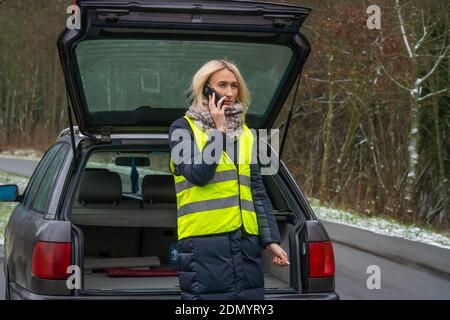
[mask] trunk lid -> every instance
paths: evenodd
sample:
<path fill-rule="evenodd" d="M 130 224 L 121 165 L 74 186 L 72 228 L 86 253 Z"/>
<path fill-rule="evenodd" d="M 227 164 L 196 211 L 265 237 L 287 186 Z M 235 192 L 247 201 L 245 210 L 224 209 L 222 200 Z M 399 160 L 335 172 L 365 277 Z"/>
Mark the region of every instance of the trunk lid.
<path fill-rule="evenodd" d="M 245 1 L 155 1 L 144 0 L 134 1 L 118 0 L 100 1 L 80 0 L 76 2 L 80 8 L 82 28 L 71 30 L 67 28 L 58 37 L 58 48 L 71 104 L 80 130 L 84 134 L 136 133 L 141 132 L 165 132 L 174 120 L 184 115 L 187 108 L 186 93 L 194 73 L 208 60 L 226 58 L 238 65 L 250 90 L 252 101 L 246 117 L 247 124 L 254 128 L 270 128 L 277 116 L 305 62 L 310 50 L 309 43 L 298 31 L 311 10 L 301 6 Z"/>

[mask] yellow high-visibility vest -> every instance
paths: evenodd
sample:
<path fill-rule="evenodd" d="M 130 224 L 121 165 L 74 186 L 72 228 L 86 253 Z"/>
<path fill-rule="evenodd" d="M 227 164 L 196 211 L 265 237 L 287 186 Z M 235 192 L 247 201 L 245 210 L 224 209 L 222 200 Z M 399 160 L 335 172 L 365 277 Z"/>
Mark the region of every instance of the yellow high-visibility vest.
<path fill-rule="evenodd" d="M 211 235 L 233 231 L 239 228 L 243 225 L 246 232 L 258 236 L 258 225 L 253 203 L 250 181 L 250 167 L 253 143 L 253 134 L 244 123 L 242 133 L 239 138 L 238 145 L 238 156 L 239 162 L 237 168 L 224 149 L 223 150 L 213 178 L 205 186 L 197 186 L 188 181 L 183 175 L 174 175 L 177 201 L 177 208 L 178 240 L 193 236 Z M 202 151 L 209 137 L 205 131 L 197 127 L 191 118 L 184 116 L 193 131 L 195 142 L 199 151 Z M 173 174 L 174 170 L 172 159 L 170 159 L 170 168 Z"/>

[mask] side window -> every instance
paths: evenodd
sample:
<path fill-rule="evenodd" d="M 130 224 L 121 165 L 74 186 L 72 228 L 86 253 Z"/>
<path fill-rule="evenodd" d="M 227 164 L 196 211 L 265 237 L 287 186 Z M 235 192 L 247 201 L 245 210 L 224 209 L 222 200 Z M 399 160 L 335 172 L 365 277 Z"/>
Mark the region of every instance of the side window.
<path fill-rule="evenodd" d="M 48 206 L 49 199 L 56 182 L 58 175 L 68 151 L 68 146 L 63 144 L 59 150 L 58 150 L 56 155 L 52 161 L 38 189 L 38 193 L 36 194 L 36 198 L 32 206 L 33 210 L 43 213 L 45 212 Z"/>
<path fill-rule="evenodd" d="M 53 159 L 58 150 L 61 148 L 61 144 L 55 144 L 49 149 L 39 163 L 30 180 L 24 193 L 24 199 L 23 203 L 25 207 L 30 208 L 31 205 L 35 197 L 38 188 L 44 175 L 47 170 L 49 165 Z"/>

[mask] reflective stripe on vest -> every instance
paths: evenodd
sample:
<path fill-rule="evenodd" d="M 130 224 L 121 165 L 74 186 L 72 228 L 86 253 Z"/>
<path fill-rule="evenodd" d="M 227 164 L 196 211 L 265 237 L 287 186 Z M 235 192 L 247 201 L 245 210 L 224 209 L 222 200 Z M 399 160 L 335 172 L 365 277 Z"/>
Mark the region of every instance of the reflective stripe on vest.
<path fill-rule="evenodd" d="M 253 134 L 244 123 L 242 134 L 238 142 L 238 157 L 239 161 L 238 168 L 223 149 L 214 177 L 205 186 L 197 186 L 188 181 L 184 176 L 174 174 L 177 202 L 177 212 L 178 240 L 188 237 L 223 233 L 233 231 L 243 226 L 247 233 L 258 235 L 258 227 L 256 215 L 254 209 L 250 183 L 250 166 L 253 142 Z M 209 137 L 206 132 L 196 126 L 190 117 L 184 116 L 193 132 L 198 151 L 202 151 Z M 172 159 L 170 159 L 170 170 L 174 173 Z"/>

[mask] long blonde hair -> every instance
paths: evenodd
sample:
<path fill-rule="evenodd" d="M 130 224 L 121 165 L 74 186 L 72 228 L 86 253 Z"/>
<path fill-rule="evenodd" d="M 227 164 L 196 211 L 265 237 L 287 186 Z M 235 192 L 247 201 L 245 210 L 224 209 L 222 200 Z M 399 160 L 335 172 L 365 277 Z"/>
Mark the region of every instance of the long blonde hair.
<path fill-rule="evenodd" d="M 212 74 L 219 70 L 226 69 L 230 70 L 235 75 L 238 82 L 238 95 L 237 99 L 242 105 L 245 113 L 246 113 L 250 104 L 250 94 L 248 90 L 247 86 L 239 70 L 235 64 L 231 62 L 224 59 L 218 60 L 211 60 L 205 63 L 194 75 L 192 79 L 192 82 L 188 90 L 188 101 L 193 104 L 199 107 L 203 107 L 203 93 L 202 93 L 204 85 L 208 82 Z"/>

